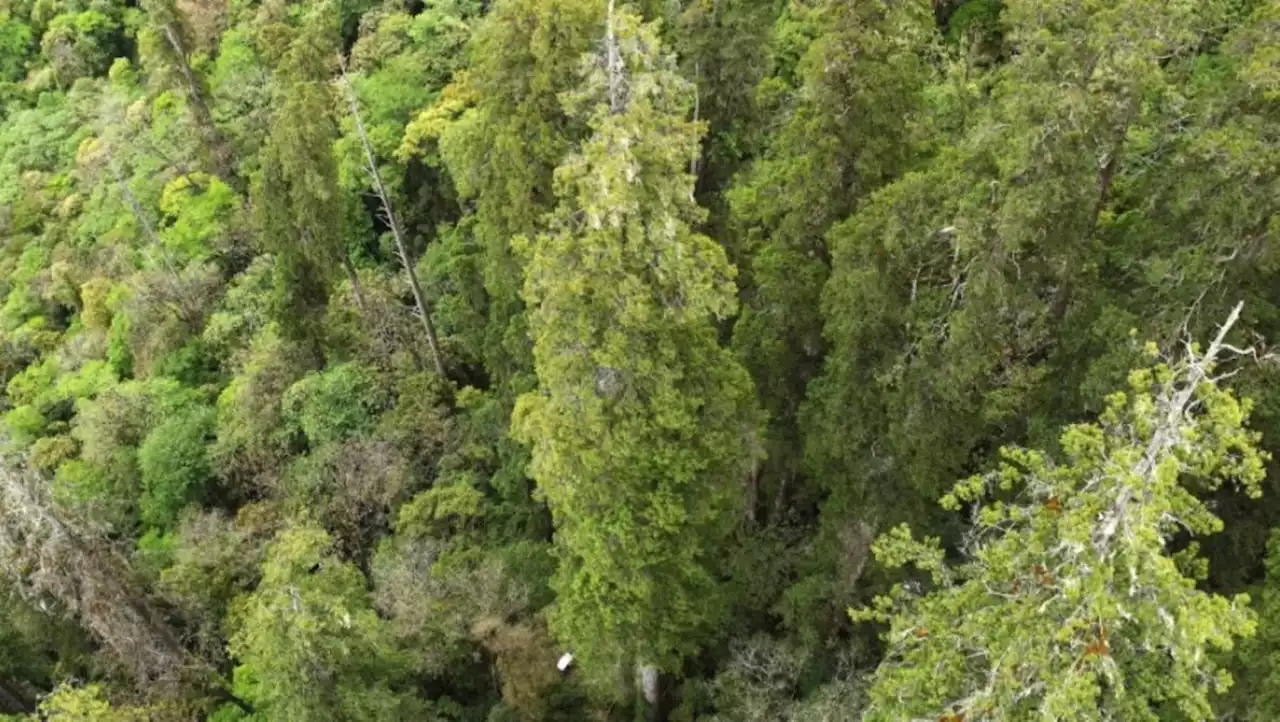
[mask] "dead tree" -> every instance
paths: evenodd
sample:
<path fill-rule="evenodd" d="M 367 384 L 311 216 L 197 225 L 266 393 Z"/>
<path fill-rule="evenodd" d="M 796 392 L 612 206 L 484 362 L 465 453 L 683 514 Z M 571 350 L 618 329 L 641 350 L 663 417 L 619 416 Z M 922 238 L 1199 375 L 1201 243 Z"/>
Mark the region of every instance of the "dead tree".
<path fill-rule="evenodd" d="M 78 620 L 101 644 L 130 670 L 140 686 L 151 692 L 176 689 L 181 682 L 194 682 L 211 694 L 248 710 L 250 706 L 230 693 L 206 661 L 189 653 L 164 617 L 135 581 L 127 560 L 102 530 L 74 519 L 55 506 L 45 492 L 46 481 L 16 457 L 0 457 L 0 573 L 8 578 L 17 592 L 39 609 L 58 609 Z"/>
<path fill-rule="evenodd" d="M 440 376 L 446 377 L 445 364 L 428 304 L 421 288 L 408 248 L 404 231 L 394 207 L 390 194 L 381 177 L 376 158 L 364 126 L 355 90 L 347 74 L 345 59 L 339 55 L 339 62 L 345 92 L 356 129 L 365 154 L 366 168 L 376 196 L 380 202 L 383 219 L 391 229 L 399 257 L 407 275 L 414 298 L 417 312 L 423 325 L 435 369 Z"/>
<path fill-rule="evenodd" d="M 232 149 L 216 125 L 207 98 L 208 92 L 202 80 L 191 65 L 189 54 L 184 38 L 184 29 L 179 10 L 171 0 L 158 0 L 151 3 L 149 8 L 163 38 L 163 43 L 168 49 L 167 54 L 183 80 L 188 105 L 210 154 L 214 172 L 231 185 L 240 187 L 241 180 L 235 170 Z"/>

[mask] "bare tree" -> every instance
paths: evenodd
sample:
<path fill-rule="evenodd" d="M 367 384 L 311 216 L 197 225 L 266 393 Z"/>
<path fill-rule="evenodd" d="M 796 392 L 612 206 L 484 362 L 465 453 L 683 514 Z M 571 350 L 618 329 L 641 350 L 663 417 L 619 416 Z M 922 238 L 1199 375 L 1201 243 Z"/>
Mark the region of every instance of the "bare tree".
<path fill-rule="evenodd" d="M 366 170 L 373 185 L 374 192 L 380 203 L 384 220 L 390 227 L 397 247 L 397 251 L 408 278 L 419 315 L 427 338 L 436 372 L 442 376 L 446 376 L 445 364 L 428 304 L 422 291 L 408 248 L 404 231 L 394 207 L 390 194 L 381 177 L 376 158 L 366 132 L 355 91 L 347 73 L 345 59 L 339 54 L 339 61 L 345 93 L 348 100 L 352 117 L 365 154 Z"/>
<path fill-rule="evenodd" d="M 186 650 L 172 628 L 134 579 L 128 562 L 103 531 L 66 515 L 47 498 L 44 480 L 14 457 L 0 457 L 0 573 L 9 578 L 17 592 L 42 611 L 57 607 L 74 617 L 133 673 L 140 686 L 150 689 L 171 689 L 181 681 L 198 680 L 205 689 L 248 710 L 250 706 L 230 693 L 217 679 L 212 667 Z"/>
<path fill-rule="evenodd" d="M 189 108 L 209 150 L 214 172 L 232 186 L 240 186 L 241 180 L 234 169 L 233 152 L 215 123 L 209 107 L 205 85 L 191 65 L 189 52 L 184 41 L 184 25 L 182 21 L 181 12 L 172 0 L 157 0 L 150 3 L 148 7 L 169 51 L 167 55 L 183 79 Z"/>

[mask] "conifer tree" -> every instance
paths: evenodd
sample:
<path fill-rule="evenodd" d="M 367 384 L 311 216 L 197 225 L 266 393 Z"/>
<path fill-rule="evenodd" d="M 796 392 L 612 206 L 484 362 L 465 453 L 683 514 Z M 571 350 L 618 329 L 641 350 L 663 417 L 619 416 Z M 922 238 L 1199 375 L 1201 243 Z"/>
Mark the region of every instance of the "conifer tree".
<path fill-rule="evenodd" d="M 519 398 L 512 431 L 533 448 L 531 471 L 553 512 L 560 558 L 554 628 L 599 674 L 615 665 L 650 664 L 669 670 L 706 640 L 724 606 L 718 600 L 716 557 L 740 513 L 744 470 L 753 461 L 757 419 L 746 373 L 718 343 L 714 322 L 734 312 L 733 270 L 720 246 L 690 228 L 704 215 L 693 201 L 689 162 L 697 149 L 701 126 L 688 119 L 692 90 L 662 51 L 653 25 L 643 25 L 629 8 L 611 12 L 602 51 L 587 57 L 579 89 L 565 98 L 568 111 L 590 124 L 592 136 L 556 170 L 558 206 L 550 220 L 550 230 L 527 242 L 526 292 L 539 388 Z"/>
<path fill-rule="evenodd" d="M 468 64 L 440 94 L 439 99 L 406 127 L 401 156 L 416 155 L 446 168 L 465 214 L 437 250 L 436 262 L 445 267 L 446 283 L 432 283 L 435 288 L 450 286 L 455 297 L 440 299 L 442 331 L 455 333 L 453 348 L 464 347 L 480 358 L 490 390 L 489 411 L 475 417 L 489 420 L 485 432 L 491 440 L 489 484 L 538 526 L 545 527 L 545 508 L 531 500 L 532 484 L 527 477 L 528 451 L 507 434 L 516 397 L 534 386 L 532 346 L 521 289 L 524 270 L 511 245 L 514 237 L 537 235 L 556 202 L 552 172 L 583 135 L 583 120 L 569 117 L 561 105 L 560 95 L 573 87 L 580 58 L 600 36 L 604 6 L 599 0 L 496 0 L 476 23 L 467 47 Z M 466 308 L 455 316 L 470 316 L 472 321 L 452 328 L 444 317 L 452 306 Z"/>
<path fill-rule="evenodd" d="M 264 245 L 276 255 L 277 314 L 282 329 L 294 339 L 316 343 L 319 337 L 319 318 L 328 296 L 328 280 L 340 266 L 351 284 L 356 305 L 363 306 L 361 288 L 341 233 L 343 211 L 332 144 L 339 134 L 334 112 L 337 100 L 330 85 L 330 67 L 336 51 L 336 16 L 322 7 L 311 13 L 277 69 L 280 91 L 269 139 L 261 154 L 261 171 L 256 180 L 253 203 Z"/>
<path fill-rule="evenodd" d="M 1276 709 L 1280 706 L 1280 530 L 1273 530 L 1268 541 L 1268 552 L 1265 558 L 1265 577 L 1256 592 L 1251 591 L 1253 607 L 1257 614 L 1257 633 L 1242 642 L 1237 652 L 1232 672 L 1237 682 L 1223 699 L 1214 705 L 1219 709 L 1235 715 L 1221 718 L 1262 722 L 1274 718 Z"/>
<path fill-rule="evenodd" d="M 1068 426 L 1061 438 L 1062 460 L 1036 450 L 1006 447 L 1001 470 L 962 481 L 942 502 L 947 509 L 972 508 L 973 527 L 964 544 L 965 563 L 952 568 L 935 542 L 916 542 L 902 525 L 877 543 L 876 555 L 890 567 L 910 563 L 930 573 L 935 588 L 922 596 L 903 583 L 877 602 L 877 610 L 854 615 L 888 620 L 888 653 L 876 673 L 865 720 L 1082 719 L 1161 720 L 1174 713 L 1191 720 L 1214 720 L 1209 694 L 1225 690 L 1232 681 L 1211 652 L 1231 649 L 1235 639 L 1252 634 L 1256 623 L 1245 594 L 1229 598 L 1196 589 L 1206 570 L 1194 544 L 1170 554 L 1169 545 L 1177 534 L 1204 535 L 1220 531 L 1223 523 L 1194 493 L 1234 482 L 1251 496 L 1259 495 L 1267 455 L 1256 448 L 1259 435 L 1244 428 L 1251 406 L 1218 386 L 1217 361 L 1232 348 L 1223 341 L 1239 315 L 1239 305 L 1205 351 L 1189 345 L 1182 361 L 1132 372 L 1129 391 L 1112 394 L 1098 422 Z"/>
<path fill-rule="evenodd" d="M 833 270 L 822 294 L 824 335 L 830 347 L 823 373 L 810 385 L 803 415 L 807 469 L 830 485 L 832 513 L 852 511 L 880 526 L 931 513 L 941 480 L 969 474 L 986 447 L 1030 438 L 1048 443 L 1060 421 L 1088 407 L 1119 380 L 1131 361 L 1117 344 L 1110 347 L 1096 370 L 1089 365 L 1100 354 L 1097 339 L 1122 336 L 1137 320 L 1109 306 L 1102 274 L 1111 262 L 1106 250 L 1113 223 L 1141 225 L 1114 205 L 1130 160 L 1140 175 L 1143 165 L 1129 154 L 1130 135 L 1170 132 L 1177 122 L 1176 58 L 1183 59 L 1211 33 L 1223 4 L 1140 0 L 1077 4 L 1038 0 L 1008 0 L 1001 14 L 1014 57 L 983 80 L 992 97 L 968 115 L 963 133 L 926 166 L 883 188 L 829 233 Z M 1136 131 L 1139 113 L 1149 106 L 1159 111 L 1150 130 Z M 1143 267 L 1144 250 L 1133 249 L 1136 266 Z M 1149 198 L 1133 198 L 1126 205 L 1149 204 Z M 1192 286 L 1189 306 L 1203 286 Z M 1176 305 L 1179 322 L 1188 306 Z"/>
<path fill-rule="evenodd" d="M 1273 344 L 1280 324 L 1280 0 L 628 0 L 614 13 L 606 0 L 16 0 L 0 5 L 0 384 L 0 681 L 0 718 L 139 720 L 621 720 L 636 680 L 654 720 L 748 722 L 1159 719 L 1273 720 L 1280 696 L 1280 534 L 1263 553 L 1280 512 L 1280 494 L 1234 494 L 1225 476 L 1262 489 L 1254 443 L 1280 449 L 1280 393 Z M 1133 376 L 1138 388 L 1104 401 L 1144 359 L 1129 330 L 1162 348 L 1205 332 L 1245 299 L 1231 342 L 1259 349 L 1228 381 L 1202 355 Z M 898 583 L 874 628 L 847 614 Z M 1223 650 L 1253 623 L 1235 594 L 1256 589 L 1257 634 L 1235 650 Z M 1222 695 L 1218 664 L 1236 680 Z"/>
<path fill-rule="evenodd" d="M 799 87 L 789 88 L 782 67 L 760 84 L 761 96 L 784 96 L 779 125 L 763 152 L 726 193 L 746 261 L 745 304 L 734 330 L 733 344 L 754 377 L 762 403 L 770 415 L 769 464 L 776 487 L 770 490 L 774 498 L 785 497 L 788 485 L 801 469 L 796 416 L 809 380 L 820 371 L 824 350 L 819 296 L 829 273 L 830 254 L 825 236 L 831 226 L 851 214 L 859 201 L 903 171 L 916 147 L 925 84 L 930 78 L 926 58 L 934 32 L 928 3 L 924 1 L 820 2 L 803 17 L 819 32 L 798 63 Z"/>
<path fill-rule="evenodd" d="M 479 269 L 487 296 L 487 318 L 483 340 L 486 370 L 502 387 L 512 383 L 517 391 L 526 388 L 532 362 L 520 290 L 521 269 L 510 247 L 512 237 L 538 233 L 543 218 L 556 204 L 551 174 L 579 136 L 581 126 L 563 113 L 558 96 L 572 87 L 578 60 L 597 36 L 604 5 L 596 0 L 499 0 L 479 24 L 469 44 L 470 68 L 442 93 L 440 101 L 407 127 L 404 153 L 423 153 L 434 138 L 460 196 L 475 205 L 468 221 L 480 253 Z"/>

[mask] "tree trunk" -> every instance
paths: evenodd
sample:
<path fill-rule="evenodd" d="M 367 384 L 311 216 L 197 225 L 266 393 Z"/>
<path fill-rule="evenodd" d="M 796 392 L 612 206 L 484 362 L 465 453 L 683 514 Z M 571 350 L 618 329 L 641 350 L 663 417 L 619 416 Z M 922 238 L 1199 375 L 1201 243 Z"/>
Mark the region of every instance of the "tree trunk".
<path fill-rule="evenodd" d="M 135 582 L 127 560 L 99 530 L 80 527 L 65 517 L 42 493 L 41 480 L 26 469 L 24 463 L 0 457 L 0 571 L 11 579 L 16 590 L 27 599 L 54 598 L 130 668 L 143 688 L 177 683 L 189 672 L 208 669 L 204 662 L 189 655 L 159 612 Z"/>
<path fill-rule="evenodd" d="M 31 713 L 35 711 L 35 705 L 30 699 L 13 685 L 0 678 L 0 714 L 11 714 L 15 715 Z"/>
<path fill-rule="evenodd" d="M 193 330 L 198 330 L 198 309 L 195 309 L 184 289 L 184 284 L 171 254 L 163 243 L 147 215 L 118 168 L 113 154 L 108 148 L 107 153 L 108 164 L 129 208 L 145 234 L 150 245 L 155 248 L 160 255 L 167 274 L 171 292 L 177 300 L 173 309 L 184 323 Z"/>
<path fill-rule="evenodd" d="M 221 684 L 214 689 L 214 694 L 217 698 L 235 705 L 245 713 L 249 715 L 253 715 L 255 711 L 253 705 L 232 693 L 224 684 Z"/>
<path fill-rule="evenodd" d="M 605 48 L 605 55 L 607 82 L 607 92 L 610 108 L 610 115 L 616 115 L 622 113 L 626 108 L 628 97 L 626 73 L 614 27 L 614 0 L 609 0 L 607 10 Z"/>
<path fill-rule="evenodd" d="M 773 503 L 772 511 L 770 517 L 770 522 L 776 524 L 781 522 L 786 504 L 789 487 L 789 483 L 795 473 L 788 469 L 785 473 L 779 475 L 778 485 Z"/>
<path fill-rule="evenodd" d="M 352 116 L 366 157 L 367 170 L 374 185 L 375 192 L 383 209 L 385 219 L 391 229 L 397 247 L 397 251 L 409 281 L 415 302 L 417 313 L 423 325 L 436 372 L 442 377 L 447 377 L 445 366 L 435 327 L 431 319 L 429 307 L 421 288 L 407 245 L 404 232 L 394 208 L 390 195 L 381 178 L 376 159 L 363 124 L 355 92 L 347 75 L 345 61 L 340 55 L 339 62 Z"/>
<path fill-rule="evenodd" d="M 343 252 L 342 265 L 344 270 L 352 287 L 352 294 L 358 309 L 362 315 L 368 316 L 368 308 L 366 304 L 363 292 L 356 269 L 350 259 L 349 255 Z"/>
<path fill-rule="evenodd" d="M 757 460 L 747 475 L 746 482 L 744 509 L 745 522 L 753 528 L 757 520 L 757 508 L 759 501 L 760 486 L 762 465 Z"/>
<path fill-rule="evenodd" d="M 234 169 L 231 152 L 214 122 L 208 106 L 203 85 L 191 67 L 183 43 L 172 22 L 166 22 L 163 28 L 165 36 L 174 54 L 176 64 L 186 83 L 188 100 L 197 124 L 200 128 L 210 152 L 215 173 L 234 186 L 239 186 L 239 178 Z"/>
<path fill-rule="evenodd" d="M 640 664 L 637 670 L 637 679 L 642 698 L 647 706 L 647 720 L 657 720 L 661 700 L 660 687 L 660 674 L 658 668 L 652 665 Z"/>

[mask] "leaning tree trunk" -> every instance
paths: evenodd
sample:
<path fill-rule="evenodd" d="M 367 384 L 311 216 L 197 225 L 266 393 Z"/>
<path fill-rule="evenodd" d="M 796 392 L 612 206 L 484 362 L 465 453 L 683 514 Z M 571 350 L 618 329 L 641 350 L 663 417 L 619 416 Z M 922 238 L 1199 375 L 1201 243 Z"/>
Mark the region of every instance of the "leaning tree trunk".
<path fill-rule="evenodd" d="M 46 497 L 44 479 L 27 469 L 22 459 L 0 456 L 0 573 L 9 578 L 19 595 L 42 606 L 50 600 L 77 620 L 132 672 L 139 686 L 151 694 L 174 690 L 184 683 L 193 683 L 248 710 L 250 706 L 232 695 L 207 661 L 190 653 L 143 590 L 135 584 L 128 562 L 103 531 L 72 521 Z"/>
<path fill-rule="evenodd" d="M 428 303 L 422 290 L 408 250 L 404 232 L 388 191 L 381 177 L 373 150 L 365 129 L 354 89 L 346 72 L 346 62 L 340 55 L 339 59 L 343 81 L 351 112 L 366 158 L 366 168 L 383 211 L 384 219 L 390 226 L 401 262 L 410 283 L 418 315 L 422 323 L 436 372 L 442 377 L 446 376 L 445 365 L 436 330 L 432 321 Z"/>
<path fill-rule="evenodd" d="M 180 73 L 186 82 L 188 101 L 211 155 L 215 172 L 232 186 L 239 185 L 239 178 L 234 169 L 231 149 L 216 126 L 209 108 L 204 86 L 190 64 L 186 49 L 176 28 L 174 22 L 166 22 L 163 27 L 163 32 L 173 54 Z"/>
<path fill-rule="evenodd" d="M 24 715 L 35 711 L 35 705 L 27 696 L 14 686 L 0 678 L 0 714 Z"/>

